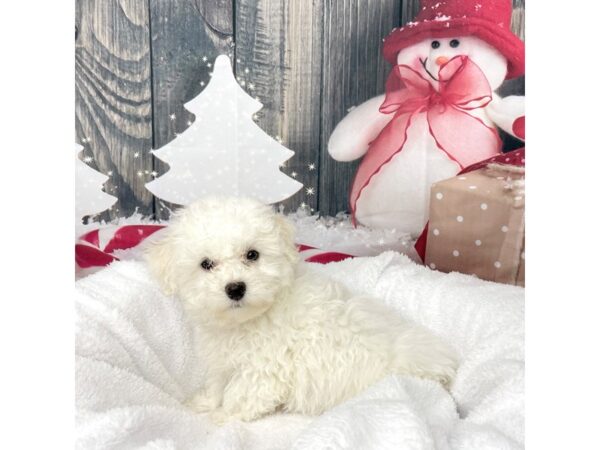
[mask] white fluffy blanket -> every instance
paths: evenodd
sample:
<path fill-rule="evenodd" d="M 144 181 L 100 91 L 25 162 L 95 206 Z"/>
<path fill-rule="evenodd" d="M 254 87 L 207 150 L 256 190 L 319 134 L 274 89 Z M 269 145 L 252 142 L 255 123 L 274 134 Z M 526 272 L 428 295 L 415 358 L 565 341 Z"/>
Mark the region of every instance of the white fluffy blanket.
<path fill-rule="evenodd" d="M 366 293 L 390 305 L 403 315 L 426 326 L 446 339 L 460 354 L 461 364 L 450 394 L 433 382 L 407 377 L 388 377 L 358 396 L 318 417 L 279 414 L 250 423 L 233 422 L 216 428 L 207 417 L 189 411 L 181 404 L 201 385 L 202 373 L 193 353 L 193 335 L 177 302 L 163 296 L 141 262 L 129 261 L 115 263 L 104 270 L 77 282 L 76 388 L 77 392 L 77 447 L 87 449 L 348 449 L 510 449 L 523 447 L 524 409 L 523 381 L 524 363 L 524 292 L 521 288 L 486 282 L 458 274 L 442 274 L 417 265 L 399 254 L 388 252 L 377 257 L 353 259 L 314 268 L 337 279 L 354 291 Z"/>

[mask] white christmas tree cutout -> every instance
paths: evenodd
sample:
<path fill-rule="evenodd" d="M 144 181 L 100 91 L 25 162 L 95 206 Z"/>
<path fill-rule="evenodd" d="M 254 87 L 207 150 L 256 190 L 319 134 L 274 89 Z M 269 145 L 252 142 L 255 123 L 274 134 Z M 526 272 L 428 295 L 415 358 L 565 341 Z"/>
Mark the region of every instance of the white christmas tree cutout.
<path fill-rule="evenodd" d="M 86 163 L 79 159 L 79 154 L 83 148 L 80 144 L 75 144 L 75 153 L 76 163 L 75 174 L 76 178 L 75 185 L 75 207 L 76 221 L 80 224 L 83 217 L 97 214 L 111 207 L 117 200 L 117 198 L 102 191 L 103 184 L 108 180 L 108 176 L 104 175 L 90 167 Z"/>
<path fill-rule="evenodd" d="M 196 120 L 188 129 L 174 140 L 161 148 L 153 151 L 154 155 L 171 166 L 169 171 L 162 176 L 146 184 L 146 188 L 158 198 L 180 205 L 186 205 L 203 196 L 213 194 L 253 197 L 267 203 L 274 203 L 288 198 L 301 189 L 303 185 L 282 173 L 279 168 L 283 163 L 293 156 L 294 152 L 285 147 L 269 136 L 252 120 L 253 114 L 262 109 L 262 104 L 244 92 L 235 79 L 229 58 L 223 54 L 216 58 L 210 83 L 199 95 L 183 106 L 196 115 Z"/>

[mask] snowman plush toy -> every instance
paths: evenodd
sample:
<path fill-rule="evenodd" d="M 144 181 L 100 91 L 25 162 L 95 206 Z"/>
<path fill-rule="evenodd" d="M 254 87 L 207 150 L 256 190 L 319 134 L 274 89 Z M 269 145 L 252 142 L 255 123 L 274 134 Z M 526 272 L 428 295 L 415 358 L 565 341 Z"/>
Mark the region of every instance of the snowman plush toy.
<path fill-rule="evenodd" d="M 335 128 L 328 143 L 328 152 L 337 161 L 351 161 L 364 156 L 355 176 L 350 195 L 350 205 L 354 221 L 373 228 L 393 228 L 416 235 L 421 231 L 427 220 L 431 183 L 452 177 L 465 167 L 500 153 L 502 145 L 496 126 L 518 138 L 524 139 L 524 96 L 501 98 L 493 92 L 506 80 L 524 75 L 524 43 L 510 31 L 512 0 L 421 0 L 422 7 L 415 21 L 393 31 L 384 39 L 383 55 L 394 66 L 386 84 L 386 93 L 371 99 L 352 110 Z"/>

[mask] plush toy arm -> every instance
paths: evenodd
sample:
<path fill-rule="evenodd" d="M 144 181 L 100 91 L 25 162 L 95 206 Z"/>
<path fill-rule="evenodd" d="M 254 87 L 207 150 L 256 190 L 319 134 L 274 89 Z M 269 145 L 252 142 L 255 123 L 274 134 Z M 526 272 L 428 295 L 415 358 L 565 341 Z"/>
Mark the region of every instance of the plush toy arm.
<path fill-rule="evenodd" d="M 351 161 L 361 157 L 367 152 L 369 143 L 374 139 L 391 119 L 393 115 L 380 113 L 379 108 L 384 99 L 384 95 L 380 95 L 365 102 L 352 110 L 335 128 L 328 142 L 328 152 L 336 161 Z"/>
<path fill-rule="evenodd" d="M 516 138 L 523 140 L 525 139 L 524 121 L 525 119 L 525 96 L 509 96 L 504 98 L 494 95 L 493 101 L 487 106 L 486 111 L 489 118 L 499 127 Z"/>

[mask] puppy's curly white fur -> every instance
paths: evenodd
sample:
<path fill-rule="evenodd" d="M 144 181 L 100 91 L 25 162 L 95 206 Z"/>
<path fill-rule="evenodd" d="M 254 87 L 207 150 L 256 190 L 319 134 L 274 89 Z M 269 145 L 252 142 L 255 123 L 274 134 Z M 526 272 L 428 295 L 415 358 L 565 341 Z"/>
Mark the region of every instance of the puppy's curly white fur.
<path fill-rule="evenodd" d="M 198 331 L 200 354 L 207 368 L 205 388 L 188 403 L 197 411 L 209 411 L 217 423 L 233 418 L 252 420 L 277 410 L 316 415 L 357 394 L 368 386 L 390 374 L 408 374 L 449 383 L 454 375 L 456 363 L 453 353 L 442 341 L 427 331 L 406 321 L 380 303 L 364 297 L 352 296 L 340 285 L 317 274 L 308 265 L 299 263 L 292 224 L 269 207 L 251 199 L 208 197 L 181 210 L 158 241 L 148 248 L 147 261 L 166 293 L 180 299 Z"/>

